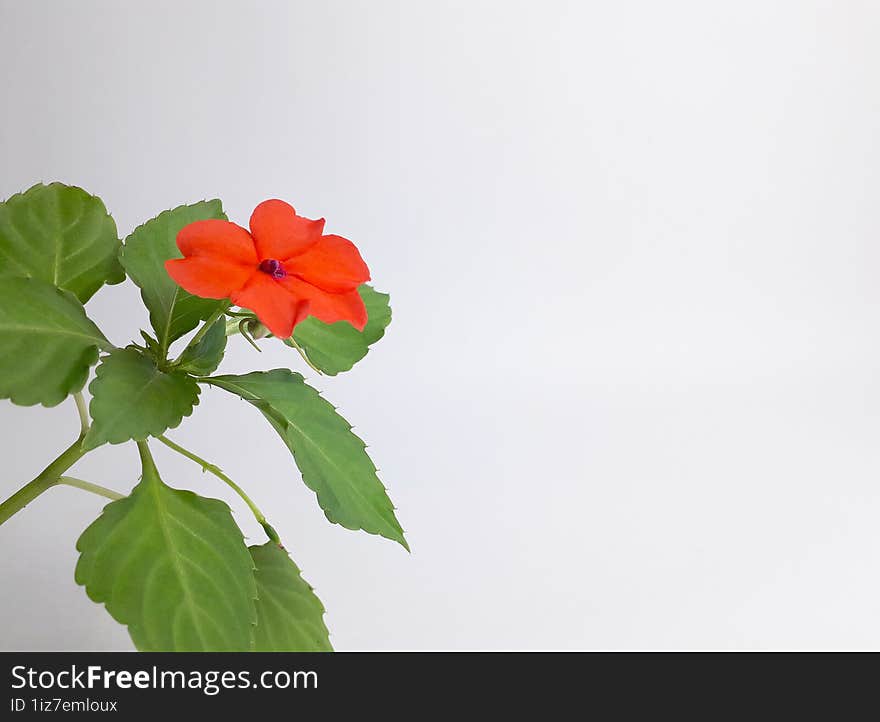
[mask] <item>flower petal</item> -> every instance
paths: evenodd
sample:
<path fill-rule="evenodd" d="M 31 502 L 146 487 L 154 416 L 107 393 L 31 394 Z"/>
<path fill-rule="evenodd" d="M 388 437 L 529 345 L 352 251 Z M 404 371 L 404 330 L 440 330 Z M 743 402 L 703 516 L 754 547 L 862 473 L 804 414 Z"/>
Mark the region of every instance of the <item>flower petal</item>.
<path fill-rule="evenodd" d="M 231 222 L 218 219 L 211 219 L 193 222 L 184 227 L 177 235 L 177 245 L 184 257 L 203 256 L 213 256 L 244 264 L 255 266 L 259 263 L 252 237 L 245 229 Z"/>
<path fill-rule="evenodd" d="M 343 293 L 331 293 L 310 284 L 294 276 L 289 276 L 278 281 L 294 296 L 307 301 L 308 305 L 307 313 L 326 323 L 334 323 L 338 321 L 347 321 L 358 330 L 362 331 L 368 321 L 368 315 L 362 298 L 357 290 L 348 291 Z"/>
<path fill-rule="evenodd" d="M 325 235 L 309 249 L 285 264 L 287 271 L 312 285 L 332 293 L 341 293 L 351 291 L 370 279 L 369 269 L 361 257 L 355 245 L 346 239 L 336 235 Z"/>
<path fill-rule="evenodd" d="M 252 275 L 263 275 L 252 265 L 248 265 L 216 256 L 195 256 L 189 258 L 169 260 L 165 262 L 166 271 L 175 282 L 191 294 L 206 298 L 227 298 L 242 287 Z"/>
<path fill-rule="evenodd" d="M 324 226 L 324 219 L 311 220 L 297 215 L 293 207 L 281 200 L 274 199 L 261 202 L 253 212 L 250 221 L 250 227 L 260 259 L 274 259 L 283 261 L 298 255 L 317 243 L 321 236 Z"/>
<path fill-rule="evenodd" d="M 232 295 L 232 301 L 237 305 L 249 309 L 254 312 L 262 323 L 278 338 L 285 339 L 290 337 L 296 324 L 308 316 L 308 301 L 291 293 L 275 279 L 264 273 L 257 271 L 241 289 Z"/>

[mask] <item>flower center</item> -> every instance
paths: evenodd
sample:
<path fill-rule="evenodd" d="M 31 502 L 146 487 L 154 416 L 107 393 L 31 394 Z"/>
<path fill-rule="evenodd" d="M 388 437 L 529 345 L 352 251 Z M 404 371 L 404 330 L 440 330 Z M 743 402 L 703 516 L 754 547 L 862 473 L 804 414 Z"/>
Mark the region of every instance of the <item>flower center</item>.
<path fill-rule="evenodd" d="M 259 270 L 277 279 L 284 278 L 287 274 L 280 261 L 273 259 L 263 259 L 259 266 Z"/>

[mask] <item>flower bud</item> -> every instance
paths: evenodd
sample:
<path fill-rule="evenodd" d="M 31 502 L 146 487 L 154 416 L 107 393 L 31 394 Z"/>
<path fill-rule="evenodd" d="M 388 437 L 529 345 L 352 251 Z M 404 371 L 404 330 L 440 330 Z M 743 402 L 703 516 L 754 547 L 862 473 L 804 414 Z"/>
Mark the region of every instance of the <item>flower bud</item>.
<path fill-rule="evenodd" d="M 269 329 L 257 319 L 254 319 L 247 322 L 247 330 L 250 336 L 255 340 L 263 338 L 269 335 L 270 333 Z"/>

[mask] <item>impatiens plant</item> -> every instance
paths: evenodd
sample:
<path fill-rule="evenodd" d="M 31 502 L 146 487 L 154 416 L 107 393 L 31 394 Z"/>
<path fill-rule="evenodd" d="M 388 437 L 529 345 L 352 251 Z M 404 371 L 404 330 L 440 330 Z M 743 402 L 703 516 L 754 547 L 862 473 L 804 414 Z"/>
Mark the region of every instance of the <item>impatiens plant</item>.
<path fill-rule="evenodd" d="M 167 210 L 135 229 L 122 243 L 102 200 L 79 188 L 55 183 L 35 186 L 0 203 L 0 396 L 16 404 L 54 406 L 71 396 L 78 411 L 82 433 L 35 478 L 0 504 L 0 525 L 50 488 L 62 483 L 112 499 L 77 541 L 76 581 L 120 623 L 126 625 L 136 648 L 145 651 L 318 651 L 331 649 L 321 604 L 267 520 L 245 491 L 217 467 L 165 435 L 193 412 L 203 388 L 213 388 L 240 397 L 262 415 L 290 451 L 304 481 L 331 522 L 386 537 L 408 548 L 392 505 L 362 442 L 342 415 L 297 373 L 285 368 L 234 375 L 216 373 L 229 341 L 284 343 L 314 371 L 332 376 L 351 369 L 383 335 L 391 317 L 388 296 L 368 286 L 369 270 L 354 245 L 343 237 L 324 234 L 324 221 L 302 218 L 286 202 L 269 199 L 254 209 L 248 230 L 227 220 L 219 200 L 204 201 Z M 264 529 L 268 542 L 248 547 L 226 503 L 165 484 L 151 455 L 150 443 L 164 444 L 232 487 Z M 139 287 L 153 329 L 118 347 L 88 317 L 84 306 L 103 284 L 118 284 L 128 277 Z M 130 443 L 137 449 L 142 474 L 128 496 L 66 474 L 81 457 L 105 444 Z M 88 408 L 81 393 L 96 363 Z"/>

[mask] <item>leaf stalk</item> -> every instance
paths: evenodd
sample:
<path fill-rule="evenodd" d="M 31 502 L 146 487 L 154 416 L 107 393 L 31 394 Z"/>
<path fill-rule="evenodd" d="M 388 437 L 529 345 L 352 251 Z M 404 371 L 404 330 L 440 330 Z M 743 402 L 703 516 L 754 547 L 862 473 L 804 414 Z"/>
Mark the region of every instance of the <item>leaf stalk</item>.
<path fill-rule="evenodd" d="M 169 439 L 163 435 L 155 437 L 166 446 L 201 466 L 204 471 L 209 472 L 223 481 L 238 494 L 247 505 L 271 541 L 280 544 L 280 539 L 274 528 L 270 525 L 261 511 L 240 486 L 239 486 L 218 467 Z"/>
<path fill-rule="evenodd" d="M 178 365 L 186 352 L 200 342 L 214 324 L 222 317 L 224 317 L 230 305 L 228 301 L 216 310 L 209 317 L 190 340 L 186 346 L 171 364 L 172 367 Z"/>

